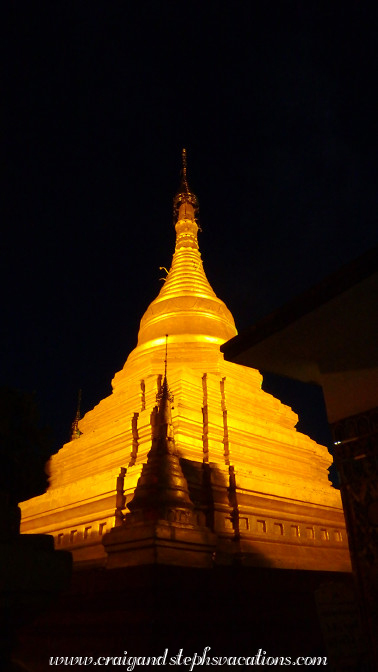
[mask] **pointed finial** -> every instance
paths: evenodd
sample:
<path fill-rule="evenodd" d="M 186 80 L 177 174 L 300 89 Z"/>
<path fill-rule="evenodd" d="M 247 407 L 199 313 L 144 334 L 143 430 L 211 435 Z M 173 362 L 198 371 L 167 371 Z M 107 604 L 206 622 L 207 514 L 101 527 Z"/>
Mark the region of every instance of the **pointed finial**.
<path fill-rule="evenodd" d="M 168 334 L 166 334 L 165 356 L 164 363 L 164 377 L 162 385 L 156 396 L 156 399 L 158 403 L 159 407 L 165 404 L 167 400 L 172 403 L 173 401 L 173 396 L 170 391 L 168 384 L 167 375 L 167 354 Z"/>
<path fill-rule="evenodd" d="M 186 192 L 188 193 L 189 189 L 187 181 L 187 159 L 186 150 L 184 147 L 182 150 L 182 182 Z"/>
<path fill-rule="evenodd" d="M 72 424 L 71 429 L 71 440 L 73 440 L 77 439 L 81 436 L 82 432 L 80 430 L 78 426 L 78 424 L 80 420 L 80 410 L 81 402 L 82 390 L 80 389 L 79 388 L 78 395 L 77 409 L 74 421 Z"/>
<path fill-rule="evenodd" d="M 168 338 L 168 334 L 166 334 L 165 354 L 164 367 L 164 376 L 163 383 L 160 396 L 158 394 L 158 399 L 160 402 L 163 398 L 167 399 L 171 402 L 173 402 L 173 397 L 171 393 L 168 385 L 167 374 L 167 356 Z"/>
<path fill-rule="evenodd" d="M 173 200 L 174 220 L 176 222 L 180 206 L 184 203 L 188 203 L 193 206 L 194 212 L 197 213 L 199 207 L 198 200 L 195 194 L 191 192 L 188 184 L 187 175 L 187 152 L 184 147 L 182 150 L 182 164 L 181 179 L 180 190 L 176 195 Z"/>

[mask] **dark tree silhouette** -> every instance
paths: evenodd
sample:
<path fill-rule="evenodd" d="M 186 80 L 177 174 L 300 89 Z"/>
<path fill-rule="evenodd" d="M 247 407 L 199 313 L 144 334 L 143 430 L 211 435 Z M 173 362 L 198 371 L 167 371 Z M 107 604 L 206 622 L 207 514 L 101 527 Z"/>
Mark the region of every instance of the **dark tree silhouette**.
<path fill-rule="evenodd" d="M 52 441 L 49 427 L 40 427 L 39 413 L 35 395 L 8 388 L 0 388 L 0 494 L 11 505 L 15 505 L 19 502 L 43 493 L 47 486 L 47 476 L 45 470 L 45 465 L 52 452 Z"/>

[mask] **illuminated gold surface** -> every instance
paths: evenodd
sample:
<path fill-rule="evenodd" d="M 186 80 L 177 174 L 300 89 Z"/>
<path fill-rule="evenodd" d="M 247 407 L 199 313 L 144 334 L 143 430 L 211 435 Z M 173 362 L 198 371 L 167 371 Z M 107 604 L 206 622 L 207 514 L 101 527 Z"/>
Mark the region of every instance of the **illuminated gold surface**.
<path fill-rule="evenodd" d="M 219 345 L 237 334 L 233 317 L 223 302 L 217 298 L 205 275 L 197 238 L 198 226 L 195 220 L 193 205 L 184 202 L 180 205 L 176 230 L 176 245 L 171 267 L 159 295 L 149 306 L 141 321 L 137 345 L 142 345 L 167 335 L 185 335 L 185 340 L 191 340 L 195 337 L 205 340 L 210 338 Z"/>
<path fill-rule="evenodd" d="M 242 554 L 245 562 L 281 567 L 349 571 L 350 567 L 340 494 L 329 484 L 327 470 L 332 460 L 327 450 L 296 430 L 297 416 L 277 399 L 261 390 L 262 377 L 258 371 L 224 361 L 219 345 L 236 334 L 233 318 L 224 303 L 216 297 L 204 273 L 198 246 L 195 204 L 185 197 L 185 183 L 177 203 L 176 246 L 171 268 L 158 297 L 150 304 L 141 321 L 137 345 L 113 380 L 113 392 L 79 421 L 80 437 L 64 445 L 50 460 L 50 486 L 46 493 L 22 504 L 22 531 L 54 534 L 58 547 L 72 548 L 76 562 L 105 562 L 106 555 L 101 539 L 115 524 L 116 482 L 121 467 L 126 467 L 125 496 L 131 500 L 151 446 L 152 435 L 151 418 L 164 371 L 165 337 L 168 333 L 168 365 L 170 386 L 174 399 L 172 417 L 175 445 L 179 455 L 191 464 L 188 486 L 198 525 L 209 525 L 217 537 L 216 562 L 229 562 L 234 553 Z M 211 503 L 211 513 L 205 514 L 199 490 L 207 487 L 205 500 Z"/>

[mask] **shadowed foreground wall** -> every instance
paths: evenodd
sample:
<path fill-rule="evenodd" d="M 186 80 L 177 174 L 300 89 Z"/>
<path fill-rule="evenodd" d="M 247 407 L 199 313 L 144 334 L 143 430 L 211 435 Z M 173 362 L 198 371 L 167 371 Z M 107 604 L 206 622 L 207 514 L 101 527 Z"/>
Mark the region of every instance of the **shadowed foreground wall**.
<path fill-rule="evenodd" d="M 47 656 L 122 656 L 125 650 L 130 655 L 162 655 L 167 646 L 171 655 L 176 655 L 181 647 L 187 655 L 201 652 L 205 646 L 210 646 L 213 655 L 243 656 L 254 655 L 262 648 L 268 655 L 291 656 L 327 655 L 323 640 L 313 592 L 323 584 L 340 583 L 340 575 L 333 573 L 275 570 L 269 568 L 219 567 L 209 570 L 175 567 L 152 566 L 110 570 L 94 569 L 74 574 L 71 592 L 64 596 L 49 615 L 39 619 L 32 628 L 22 634 L 20 658 L 26 662 L 32 661 L 35 672 L 49 669 Z M 336 638 L 345 639 L 345 624 L 337 613 L 333 621 L 338 624 Z M 351 578 L 342 575 L 342 584 L 347 586 Z M 353 639 L 354 633 L 349 620 L 349 640 Z"/>

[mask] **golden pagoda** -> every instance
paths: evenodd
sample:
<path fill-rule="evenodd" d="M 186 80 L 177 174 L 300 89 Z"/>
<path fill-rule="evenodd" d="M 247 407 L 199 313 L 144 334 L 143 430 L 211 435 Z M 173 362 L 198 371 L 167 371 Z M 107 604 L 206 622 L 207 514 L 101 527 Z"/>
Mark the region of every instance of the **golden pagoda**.
<path fill-rule="evenodd" d="M 214 292 L 205 275 L 198 245 L 198 200 L 188 186 L 185 149 L 180 190 L 174 199 L 176 245 L 170 269 L 159 293 L 141 319 L 137 345 L 112 381 L 113 392 L 79 421 L 72 440 L 51 457 L 49 487 L 45 494 L 22 503 L 22 532 L 53 534 L 57 548 L 71 549 L 76 566 L 104 565 L 110 567 L 154 562 L 199 566 L 239 562 L 248 565 L 301 569 L 351 571 L 340 493 L 329 482 L 327 470 L 332 460 L 326 449 L 295 429 L 298 418 L 292 410 L 261 389 L 262 377 L 257 370 L 225 361 L 219 346 L 237 334 L 232 314 Z M 163 478 L 164 496 L 152 485 Z M 163 372 L 168 360 L 169 384 Z"/>

